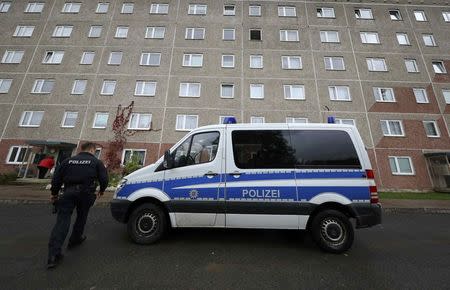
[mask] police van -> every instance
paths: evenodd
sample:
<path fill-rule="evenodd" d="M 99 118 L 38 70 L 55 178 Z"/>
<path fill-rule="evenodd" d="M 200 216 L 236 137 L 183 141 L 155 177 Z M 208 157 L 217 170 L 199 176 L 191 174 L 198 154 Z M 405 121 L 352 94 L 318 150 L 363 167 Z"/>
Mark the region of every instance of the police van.
<path fill-rule="evenodd" d="M 190 132 L 169 150 L 156 162 L 130 174 L 121 181 L 111 203 L 111 213 L 116 220 L 127 224 L 128 233 L 132 240 L 139 244 L 150 244 L 159 240 L 169 228 L 192 227 L 274 229 L 284 229 L 309 230 L 314 240 L 320 248 L 328 252 L 339 253 L 346 251 L 351 247 L 354 237 L 353 227 L 360 228 L 381 224 L 381 210 L 371 164 L 361 138 L 356 128 L 350 125 L 326 124 L 267 124 L 223 124 L 200 127 Z"/>

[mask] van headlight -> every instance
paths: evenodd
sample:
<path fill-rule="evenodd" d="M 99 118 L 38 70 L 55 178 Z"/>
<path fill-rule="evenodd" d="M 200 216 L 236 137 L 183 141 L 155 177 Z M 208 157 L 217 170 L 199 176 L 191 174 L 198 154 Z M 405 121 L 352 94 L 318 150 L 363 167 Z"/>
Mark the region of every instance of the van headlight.
<path fill-rule="evenodd" d="M 120 180 L 116 188 L 115 192 L 113 196 L 114 200 L 117 197 L 117 193 L 124 187 L 127 181 L 128 180 L 124 178 Z"/>

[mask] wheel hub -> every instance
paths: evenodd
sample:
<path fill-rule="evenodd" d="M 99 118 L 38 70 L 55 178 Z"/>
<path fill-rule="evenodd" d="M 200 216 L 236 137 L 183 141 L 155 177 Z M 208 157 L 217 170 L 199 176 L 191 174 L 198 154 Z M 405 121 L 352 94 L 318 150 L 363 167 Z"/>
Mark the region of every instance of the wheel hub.
<path fill-rule="evenodd" d="M 322 222 L 321 232 L 323 237 L 327 240 L 333 242 L 338 242 L 342 240 L 345 234 L 344 230 L 342 226 L 338 221 L 331 219 L 327 219 Z"/>
<path fill-rule="evenodd" d="M 137 224 L 137 228 L 141 233 L 146 235 L 150 234 L 156 230 L 157 222 L 157 218 L 154 214 L 150 213 L 145 213 L 138 219 Z"/>

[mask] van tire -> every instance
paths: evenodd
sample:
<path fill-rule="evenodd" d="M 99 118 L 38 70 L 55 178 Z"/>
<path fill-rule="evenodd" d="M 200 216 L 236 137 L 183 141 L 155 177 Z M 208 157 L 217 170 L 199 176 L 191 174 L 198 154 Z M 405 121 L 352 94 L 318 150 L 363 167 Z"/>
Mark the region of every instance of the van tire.
<path fill-rule="evenodd" d="M 353 226 L 348 217 L 340 211 L 330 209 L 319 212 L 313 218 L 310 229 L 313 239 L 318 246 L 324 251 L 338 254 L 347 251 L 352 245 L 354 238 L 354 233 Z"/>
<path fill-rule="evenodd" d="M 130 237 L 135 243 L 140 244 L 151 244 L 156 242 L 161 239 L 167 230 L 167 218 L 165 213 L 163 209 L 159 206 L 155 204 L 151 203 L 146 203 L 141 205 L 134 209 L 129 218 L 127 226 L 127 230 Z"/>

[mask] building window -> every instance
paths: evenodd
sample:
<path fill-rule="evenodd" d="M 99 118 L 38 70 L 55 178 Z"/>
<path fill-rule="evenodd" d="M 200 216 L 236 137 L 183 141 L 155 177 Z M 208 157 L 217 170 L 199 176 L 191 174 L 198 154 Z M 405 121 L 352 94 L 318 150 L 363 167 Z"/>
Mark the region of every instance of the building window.
<path fill-rule="evenodd" d="M 51 93 L 54 87 L 55 81 L 51 79 L 36 79 L 33 86 L 31 93 L 40 94 L 47 94 Z"/>
<path fill-rule="evenodd" d="M 390 19 L 395 21 L 402 20 L 402 18 L 401 14 L 399 10 L 389 10 Z"/>
<path fill-rule="evenodd" d="M 404 59 L 407 72 L 411 73 L 415 73 L 419 72 L 417 64 L 415 59 Z"/>
<path fill-rule="evenodd" d="M 400 156 L 402 157 L 396 156 L 389 156 L 388 158 L 392 174 L 395 175 L 414 175 L 414 170 L 412 164 L 411 158 L 407 156 Z"/>
<path fill-rule="evenodd" d="M 95 56 L 95 52 L 83 52 L 81 59 L 80 64 L 87 65 L 91 65 L 93 62 Z"/>
<path fill-rule="evenodd" d="M 103 3 L 98 3 L 96 10 L 96 13 L 100 14 L 104 14 L 108 12 L 109 7 L 109 3 L 105 2 Z"/>
<path fill-rule="evenodd" d="M 61 12 L 64 13 L 79 13 L 81 5 L 81 3 L 77 3 L 70 2 L 66 3 L 65 3 Z"/>
<path fill-rule="evenodd" d="M 255 69 L 262 69 L 263 67 L 263 56 L 261 55 L 250 55 L 250 68 Z"/>
<path fill-rule="evenodd" d="M 179 131 L 189 131 L 194 129 L 198 127 L 198 115 L 177 115 L 176 120 L 176 130 Z"/>
<path fill-rule="evenodd" d="M 433 47 L 438 45 L 436 43 L 434 37 L 432 34 L 422 34 L 423 41 L 425 46 L 429 46 Z"/>
<path fill-rule="evenodd" d="M 297 30 L 280 30 L 280 41 L 292 41 L 296 42 L 299 41 L 299 35 Z"/>
<path fill-rule="evenodd" d="M 12 83 L 12 79 L 0 79 L 0 93 L 8 93 Z"/>
<path fill-rule="evenodd" d="M 126 26 L 118 26 L 116 29 L 115 38 L 127 38 L 128 30 L 129 28 Z"/>
<path fill-rule="evenodd" d="M 450 11 L 443 11 L 442 13 L 444 21 L 446 22 L 450 22 Z"/>
<path fill-rule="evenodd" d="M 414 14 L 416 21 L 421 22 L 427 21 L 427 19 L 424 11 L 419 10 L 415 10 L 417 11 L 414 11 Z"/>
<path fill-rule="evenodd" d="M 87 84 L 87 80 L 75 80 L 73 84 L 73 85 L 72 89 L 71 94 L 75 95 L 79 95 L 84 94 Z"/>
<path fill-rule="evenodd" d="M 73 26 L 63 26 L 59 25 L 57 26 L 56 26 L 53 32 L 52 38 L 53 37 L 67 38 L 70 37 L 73 29 Z"/>
<path fill-rule="evenodd" d="M 146 81 L 137 81 L 136 84 L 135 91 L 135 95 L 138 96 L 155 96 L 156 91 L 156 87 L 157 83 L 156 82 Z"/>
<path fill-rule="evenodd" d="M 334 8 L 327 7 L 323 7 L 321 8 L 317 8 L 317 17 L 322 18 L 335 18 L 335 13 Z"/>
<path fill-rule="evenodd" d="M 284 94 L 284 98 L 290 100 L 305 100 L 305 92 L 304 85 L 283 85 Z"/>
<path fill-rule="evenodd" d="M 307 118 L 295 117 L 286 117 L 286 123 L 295 123 L 304 124 L 308 123 L 308 119 Z"/>
<path fill-rule="evenodd" d="M 219 124 L 223 124 L 226 118 L 235 118 L 235 116 L 219 116 Z"/>
<path fill-rule="evenodd" d="M 150 9 L 150 14 L 168 14 L 169 6 L 169 4 L 151 4 Z"/>
<path fill-rule="evenodd" d="M 338 124 L 351 125 L 355 126 L 355 120 L 353 119 L 346 119 L 336 118 L 335 120 L 335 124 Z"/>
<path fill-rule="evenodd" d="M 104 80 L 103 83 L 101 91 L 101 95 L 113 95 L 115 91 L 116 83 L 116 81 L 114 80 Z"/>
<path fill-rule="evenodd" d="M 0 3 L 0 13 L 6 13 L 8 12 L 11 5 L 11 2 L 3 1 L 1 2 Z"/>
<path fill-rule="evenodd" d="M 17 26 L 13 35 L 15 37 L 31 37 L 33 33 L 35 26 L 24 26 L 18 25 L 20 26 Z"/>
<path fill-rule="evenodd" d="M 78 112 L 65 112 L 64 115 L 61 125 L 61 127 L 66 128 L 73 128 L 75 127 L 78 116 Z"/>
<path fill-rule="evenodd" d="M 146 152 L 146 150 L 142 149 L 124 149 L 122 157 L 121 165 L 125 165 L 129 162 L 131 162 L 134 160 L 136 160 L 140 166 L 143 166 L 144 164 Z"/>
<path fill-rule="evenodd" d="M 137 130 L 149 130 L 151 127 L 152 114 L 132 113 L 130 119 L 128 126 L 128 129 Z"/>
<path fill-rule="evenodd" d="M 258 40 L 258 41 L 262 40 L 262 30 L 260 29 L 250 29 L 250 40 Z"/>
<path fill-rule="evenodd" d="M 121 13 L 124 14 L 132 14 L 134 10 L 134 3 L 123 3 L 122 6 Z"/>
<path fill-rule="evenodd" d="M 294 6 L 278 6 L 278 16 L 283 17 L 296 17 L 296 7 Z"/>
<path fill-rule="evenodd" d="M 225 40 L 234 41 L 235 39 L 235 29 L 223 29 L 223 40 Z"/>
<path fill-rule="evenodd" d="M 261 6 L 259 5 L 250 5 L 249 8 L 249 16 L 261 16 Z"/>
<path fill-rule="evenodd" d="M 387 71 L 387 68 L 386 63 L 384 58 L 366 58 L 368 69 L 370 71 Z"/>
<path fill-rule="evenodd" d="M 440 133 L 438 129 L 438 127 L 436 121 L 423 121 L 424 126 L 427 137 L 433 137 L 431 138 L 440 137 Z"/>
<path fill-rule="evenodd" d="M 221 98 L 234 98 L 234 84 L 221 84 L 221 89 L 220 94 Z"/>
<path fill-rule="evenodd" d="M 203 54 L 184 54 L 183 59 L 183 66 L 190 67 L 202 67 L 203 65 Z"/>
<path fill-rule="evenodd" d="M 146 29 L 145 38 L 156 39 L 164 39 L 165 35 L 165 27 L 147 27 Z"/>
<path fill-rule="evenodd" d="M 342 57 L 324 57 L 325 67 L 326 70 L 345 70 L 344 58 Z"/>
<path fill-rule="evenodd" d="M 109 56 L 108 65 L 120 65 L 122 60 L 123 52 L 111 52 Z"/>
<path fill-rule="evenodd" d="M 398 120 L 380 120 L 382 131 L 384 136 L 404 136 L 402 122 Z"/>
<path fill-rule="evenodd" d="M 42 63 L 45 64 L 60 64 L 62 61 L 64 55 L 64 51 L 46 51 Z"/>
<path fill-rule="evenodd" d="M 376 32 L 360 32 L 360 34 L 361 42 L 365 44 L 380 44 L 380 39 L 379 41 L 378 33 Z"/>
<path fill-rule="evenodd" d="M 39 127 L 43 118 L 44 112 L 42 111 L 24 111 L 22 114 L 19 124 L 20 127 Z"/>
<path fill-rule="evenodd" d="M 433 69 L 436 74 L 443 74 L 447 73 L 447 72 L 444 65 L 443 61 L 433 61 L 432 64 Z"/>
<path fill-rule="evenodd" d="M 21 63 L 24 53 L 24 51 L 16 51 L 6 50 L 4 54 L 2 59 L 2 63 L 17 64 Z"/>
<path fill-rule="evenodd" d="M 235 66 L 235 56 L 233 55 L 222 55 L 222 67 L 225 68 L 234 68 Z"/>
<path fill-rule="evenodd" d="M 250 98 L 253 99 L 263 99 L 264 97 L 264 85 L 262 84 L 250 84 Z"/>
<path fill-rule="evenodd" d="M 12 146 L 9 151 L 8 153 L 7 160 L 6 164 L 19 164 L 26 163 L 25 156 L 27 151 L 27 147 L 25 146 Z"/>
<path fill-rule="evenodd" d="M 257 116 L 251 116 L 250 121 L 250 123 L 255 124 L 261 124 L 265 123 L 265 117 Z"/>
<path fill-rule="evenodd" d="M 93 124 L 93 128 L 99 129 L 103 129 L 107 127 L 108 119 L 109 117 L 109 113 L 105 112 L 96 112 L 95 115 Z"/>
<path fill-rule="evenodd" d="M 201 89 L 201 84 L 199 83 L 180 83 L 179 94 L 180 97 L 200 97 Z"/>
<path fill-rule="evenodd" d="M 282 65 L 282 69 L 293 69 L 295 70 L 302 69 L 302 61 L 301 56 L 282 56 L 281 59 Z"/>
<path fill-rule="evenodd" d="M 374 95 L 377 102 L 396 102 L 394 92 L 392 88 L 388 88 L 374 87 L 373 90 Z"/>
<path fill-rule="evenodd" d="M 191 15 L 206 15 L 207 11 L 207 5 L 199 4 L 191 4 L 189 5 L 188 14 Z"/>
<path fill-rule="evenodd" d="M 27 13 L 41 13 L 43 11 L 44 5 L 46 3 L 36 2 L 29 2 L 26 7 L 24 12 Z"/>
<path fill-rule="evenodd" d="M 141 54 L 140 65 L 153 66 L 159 66 L 160 64 L 161 57 L 161 53 L 156 53 L 144 52 Z"/>
<path fill-rule="evenodd" d="M 94 25 L 92 27 L 91 25 L 88 36 L 90 38 L 99 38 L 101 36 L 102 30 L 102 26 Z"/>
<path fill-rule="evenodd" d="M 185 37 L 185 39 L 194 40 L 201 40 L 205 38 L 205 28 L 186 28 Z M 164 34 L 163 32 L 163 36 L 164 38 Z"/>
<path fill-rule="evenodd" d="M 234 16 L 235 14 L 235 5 L 230 4 L 226 4 L 225 6 L 224 4 L 224 8 L 223 15 L 228 16 Z"/>
<path fill-rule="evenodd" d="M 446 104 L 450 104 L 450 89 L 442 89 L 442 93 Z"/>
<path fill-rule="evenodd" d="M 339 43 L 340 41 L 339 36 L 339 32 L 337 31 L 320 31 L 320 38 L 322 43 Z"/>
<path fill-rule="evenodd" d="M 330 86 L 328 87 L 330 100 L 339 101 L 351 101 L 351 97 L 350 93 L 349 88 L 348 86 Z"/>
<path fill-rule="evenodd" d="M 355 14 L 355 17 L 358 19 L 373 19 L 373 17 L 372 10 L 369 8 L 359 8 L 354 10 Z"/>
<path fill-rule="evenodd" d="M 410 43 L 407 33 L 396 33 L 397 38 L 399 45 L 410 45 Z"/>
<path fill-rule="evenodd" d="M 413 88 L 413 92 L 417 103 L 429 103 L 429 99 L 428 99 L 426 90 L 422 88 Z"/>

